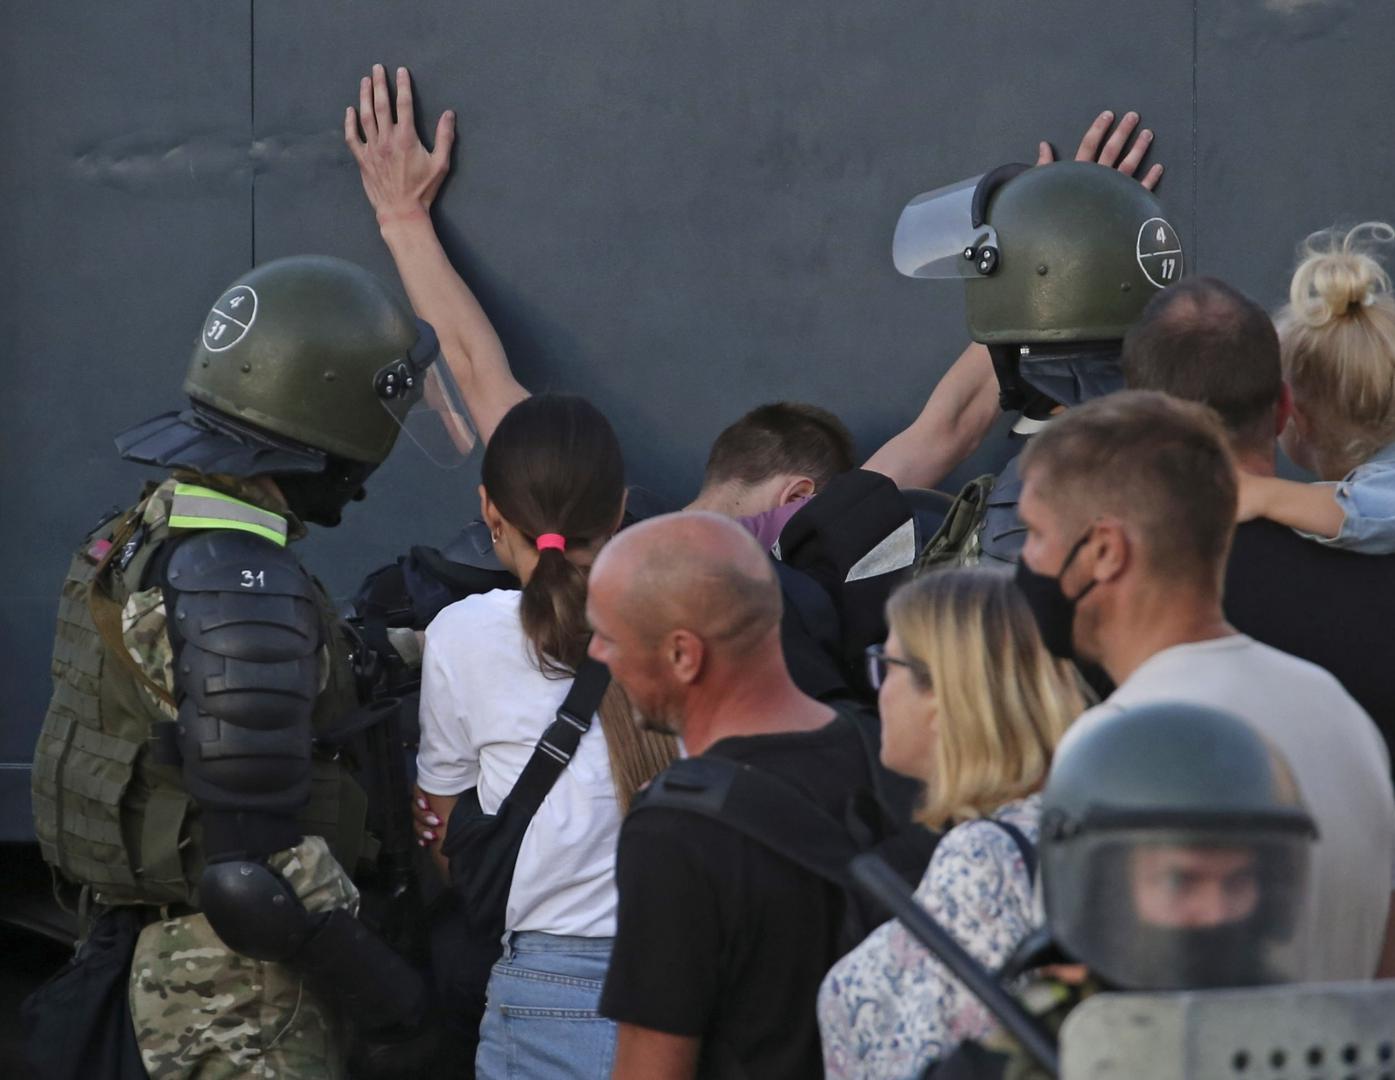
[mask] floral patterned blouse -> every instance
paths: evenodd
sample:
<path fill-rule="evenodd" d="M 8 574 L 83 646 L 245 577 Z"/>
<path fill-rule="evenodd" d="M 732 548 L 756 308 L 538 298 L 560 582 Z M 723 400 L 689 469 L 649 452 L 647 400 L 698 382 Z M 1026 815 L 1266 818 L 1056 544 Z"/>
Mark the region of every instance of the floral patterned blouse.
<path fill-rule="evenodd" d="M 818 995 L 818 1013 L 826 1074 L 831 1080 L 919 1078 L 929 1064 L 947 1055 L 962 1041 L 983 1037 L 995 1026 L 987 1009 L 895 920 L 883 924 L 829 970 Z M 995 971 L 1036 925 L 1032 882 L 1018 845 L 1007 831 L 980 819 L 963 823 L 945 833 L 915 894 L 919 903 L 982 965 Z M 991 817 L 1015 825 L 1034 845 L 1039 837 L 1040 795 L 1002 805 Z"/>

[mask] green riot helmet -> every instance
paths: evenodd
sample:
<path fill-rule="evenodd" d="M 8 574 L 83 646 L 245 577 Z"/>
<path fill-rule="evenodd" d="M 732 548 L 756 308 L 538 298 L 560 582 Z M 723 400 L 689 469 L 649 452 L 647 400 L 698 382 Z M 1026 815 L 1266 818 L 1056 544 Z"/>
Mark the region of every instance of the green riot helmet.
<path fill-rule="evenodd" d="M 412 313 L 371 274 L 350 262 L 323 256 L 297 256 L 264 263 L 237 280 L 214 303 L 205 320 L 183 387 L 191 399 L 243 424 L 349 461 L 377 465 L 388 456 L 401 428 L 374 390 L 374 379 L 385 366 L 408 357 L 420 334 Z"/>
<path fill-rule="evenodd" d="M 346 502 L 362 495 L 362 483 L 390 451 L 403 428 L 441 465 L 459 465 L 476 443 L 458 388 L 438 350 L 435 334 L 369 273 L 347 261 L 321 256 L 299 256 L 269 262 L 250 271 L 223 292 L 205 318 L 184 385 L 192 408 L 155 417 L 119 435 L 116 443 L 124 458 L 157 466 L 239 477 L 274 477 L 294 512 L 306 520 L 333 526 Z"/>
<path fill-rule="evenodd" d="M 1061 404 L 1076 404 L 1124 386 L 1117 359 L 1123 336 L 1155 293 L 1180 278 L 1184 268 L 1181 242 L 1155 196 L 1134 179 L 1094 163 L 1069 162 L 1037 167 L 1008 164 L 976 178 L 921 195 L 903 209 L 892 247 L 897 270 L 911 277 L 964 279 L 967 322 L 971 339 L 989 346 L 1004 393 L 1004 407 L 1019 408 L 1032 389 Z"/>
<path fill-rule="evenodd" d="M 1127 707 L 1069 734 L 1055 758 L 1043 796 L 1040 841 L 1041 877 L 1049 931 L 1058 946 L 1109 986 L 1127 990 L 1184 990 L 1290 981 L 1297 951 L 1287 947 L 1307 898 L 1308 862 L 1316 830 L 1285 762 L 1263 737 L 1237 716 L 1186 702 Z"/>

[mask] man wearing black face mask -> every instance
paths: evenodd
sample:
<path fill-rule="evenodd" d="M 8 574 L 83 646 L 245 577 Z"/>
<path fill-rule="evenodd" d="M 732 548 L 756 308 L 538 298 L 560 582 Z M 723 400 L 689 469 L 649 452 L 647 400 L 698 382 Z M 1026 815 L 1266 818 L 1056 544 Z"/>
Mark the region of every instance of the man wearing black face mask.
<path fill-rule="evenodd" d="M 185 384 L 191 406 L 147 421 L 117 437 L 123 458 L 169 471 L 126 511 L 110 514 L 79 546 L 64 586 L 54 658 L 54 693 L 36 750 L 33 813 L 43 855 L 104 924 L 136 929 L 129 1010 L 144 1066 L 155 1077 L 271 1071 L 286 1077 L 342 1075 L 350 1024 L 371 1043 L 413 1047 L 427 996 L 421 977 L 355 918 L 359 895 L 349 877 L 367 846 L 363 794 L 327 737 L 357 703 L 347 641 L 329 598 L 287 545 L 306 533 L 302 521 L 332 526 L 391 448 L 412 408 L 449 402 L 430 332 L 370 274 L 339 259 L 299 256 L 258 266 L 223 292 L 205 319 Z M 446 408 L 435 412 L 440 431 L 467 447 L 469 430 Z"/>
<path fill-rule="evenodd" d="M 1313 859 L 1313 900 L 1294 934 L 1295 969 L 1303 980 L 1367 979 L 1381 967 L 1392 935 L 1387 932 L 1395 859 L 1395 807 L 1384 744 L 1369 717 L 1326 671 L 1234 632 L 1221 611 L 1221 585 L 1233 529 L 1236 481 L 1218 420 L 1210 410 L 1153 392 L 1123 392 L 1070 411 L 1033 440 L 1022 457 L 1023 494 L 1020 510 L 1028 534 L 1016 576 L 1051 651 L 1101 665 L 1118 687 L 1109 699 L 1077 720 L 1061 749 L 1118 710 L 1157 701 L 1181 701 L 1224 709 L 1242 717 L 1269 739 L 1290 763 L 1320 832 Z"/>

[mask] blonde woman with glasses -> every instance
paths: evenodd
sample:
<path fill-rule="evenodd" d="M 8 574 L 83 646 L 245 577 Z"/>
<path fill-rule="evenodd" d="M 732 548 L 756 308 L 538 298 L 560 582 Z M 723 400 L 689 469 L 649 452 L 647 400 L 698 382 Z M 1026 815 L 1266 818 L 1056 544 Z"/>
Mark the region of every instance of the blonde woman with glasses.
<path fill-rule="evenodd" d="M 881 759 L 889 768 L 925 783 L 920 823 L 945 833 L 916 892 L 917 900 L 985 967 L 996 970 L 1033 928 L 1033 879 L 1042 787 L 1055 749 L 1070 722 L 1086 708 L 1086 694 L 1073 667 L 1046 653 L 1029 610 L 1009 576 L 989 569 L 963 569 L 927 575 L 902 586 L 888 603 L 889 633 L 885 644 L 868 650 L 869 674 L 878 690 L 883 729 Z M 822 984 L 817 1007 L 828 1077 L 916 1077 L 963 1041 L 987 1035 L 992 1021 L 983 1006 L 896 922 L 884 924 L 832 968 Z"/>

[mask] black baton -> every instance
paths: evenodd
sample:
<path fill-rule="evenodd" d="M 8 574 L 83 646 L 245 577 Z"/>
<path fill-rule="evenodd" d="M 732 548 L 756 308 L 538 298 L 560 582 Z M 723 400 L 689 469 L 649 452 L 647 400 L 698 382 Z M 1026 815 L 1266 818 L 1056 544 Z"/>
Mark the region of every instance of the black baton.
<path fill-rule="evenodd" d="M 1009 993 L 917 903 L 910 889 L 895 871 L 879 856 L 873 853 L 863 853 L 849 863 L 850 875 L 862 889 L 892 912 L 914 936 L 942 962 L 995 1016 L 1002 1025 L 1052 1077 L 1059 1077 L 1059 1055 L 1055 1042 Z"/>

